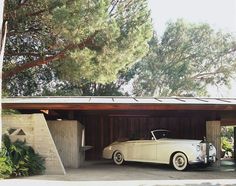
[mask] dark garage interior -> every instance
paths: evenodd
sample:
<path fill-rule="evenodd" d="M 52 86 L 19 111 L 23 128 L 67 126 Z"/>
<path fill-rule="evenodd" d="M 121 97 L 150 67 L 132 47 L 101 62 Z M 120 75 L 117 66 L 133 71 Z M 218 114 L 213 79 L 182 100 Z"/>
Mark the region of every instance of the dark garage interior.
<path fill-rule="evenodd" d="M 199 112 L 193 111 L 188 112 L 186 111 L 177 112 L 173 111 L 140 111 L 135 113 L 131 111 L 107 112 L 103 113 L 102 115 L 95 111 L 91 111 L 87 112 L 82 112 L 75 115 L 78 116 L 78 120 L 85 126 L 86 130 L 86 144 L 94 146 L 94 148 L 86 152 L 86 160 L 96 160 L 101 158 L 103 148 L 113 142 L 117 140 L 124 140 L 133 138 L 138 139 L 150 139 L 150 131 L 156 129 L 167 129 L 171 131 L 173 138 L 196 139 L 202 139 L 206 134 L 205 124 L 209 117 L 199 114 Z"/>

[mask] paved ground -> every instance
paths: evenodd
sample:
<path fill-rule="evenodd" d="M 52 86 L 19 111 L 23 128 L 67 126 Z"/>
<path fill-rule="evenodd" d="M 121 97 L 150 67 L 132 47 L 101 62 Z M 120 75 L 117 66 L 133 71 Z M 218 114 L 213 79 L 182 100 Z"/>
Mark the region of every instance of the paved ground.
<path fill-rule="evenodd" d="M 122 166 L 115 165 L 110 161 L 99 161 L 97 162 L 87 162 L 83 168 L 77 169 L 68 169 L 66 175 L 50 175 L 34 176 L 25 178 L 15 179 L 0 181 L 0 186 L 5 185 L 9 186 L 22 185 L 26 186 L 29 185 L 33 186 L 44 185 L 50 186 L 53 185 L 62 186 L 60 185 L 66 186 L 83 185 L 81 186 L 94 185 L 98 186 L 101 185 L 115 185 L 130 186 L 135 185 L 146 186 L 153 185 L 162 186 L 162 185 L 197 186 L 203 185 L 210 186 L 236 185 L 236 168 L 233 162 L 225 161 L 223 162 L 223 166 L 219 169 L 213 167 L 203 168 L 195 167 L 191 167 L 186 171 L 183 172 L 175 171 L 172 167 L 164 165 L 149 164 L 143 163 L 128 163 Z"/>
<path fill-rule="evenodd" d="M 231 162 L 225 161 L 223 166 L 219 169 L 212 167 L 203 168 L 195 167 L 191 167 L 186 171 L 176 171 L 171 167 L 167 165 L 162 165 L 142 163 L 136 163 L 130 162 L 124 165 L 120 166 L 115 165 L 110 161 L 99 161 L 95 162 L 87 162 L 82 168 L 78 169 L 68 169 L 66 175 L 52 175 L 34 176 L 26 179 L 36 179 L 59 180 L 82 181 L 109 181 L 132 180 L 164 180 L 202 179 L 236 179 L 236 169 L 235 165 Z"/>
<path fill-rule="evenodd" d="M 56 181 L 36 180 L 19 180 L 14 179 L 12 180 L 6 180 L 0 181 L 0 186 L 235 186 L 236 184 L 236 179 L 232 180 L 180 180 L 152 180 L 120 181 Z"/>

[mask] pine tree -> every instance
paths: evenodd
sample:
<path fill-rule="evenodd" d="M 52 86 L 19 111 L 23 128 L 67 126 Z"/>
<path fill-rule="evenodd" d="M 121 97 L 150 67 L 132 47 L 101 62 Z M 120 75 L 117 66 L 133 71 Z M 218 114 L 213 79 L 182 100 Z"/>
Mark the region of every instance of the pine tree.
<path fill-rule="evenodd" d="M 101 83 L 112 82 L 117 78 L 117 74 L 120 70 L 128 68 L 147 53 L 148 49 L 147 42 L 151 39 L 152 28 L 150 16 L 146 0 L 135 1 L 115 0 L 58 0 L 42 0 L 28 1 L 30 0 L 16 1 L 10 0 L 5 3 L 6 11 L 4 19 L 9 21 L 9 31 L 7 37 L 6 52 L 3 77 L 5 81 L 6 87 L 14 86 L 10 82 L 26 82 L 25 86 L 40 86 L 40 82 L 31 81 L 32 77 L 40 75 L 42 69 L 49 69 L 57 79 L 64 80 L 77 84 L 84 80 Z"/>

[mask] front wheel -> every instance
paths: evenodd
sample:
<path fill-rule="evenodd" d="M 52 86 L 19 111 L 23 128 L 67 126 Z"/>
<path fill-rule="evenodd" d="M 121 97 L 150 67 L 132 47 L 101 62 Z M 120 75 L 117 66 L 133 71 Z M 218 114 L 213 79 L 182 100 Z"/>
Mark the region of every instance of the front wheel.
<path fill-rule="evenodd" d="M 175 154 L 174 155 L 172 159 L 172 163 L 175 169 L 181 171 L 182 171 L 186 169 L 188 165 L 188 161 L 186 156 L 184 156 L 186 155 L 180 152 L 179 152 Z"/>
<path fill-rule="evenodd" d="M 113 160 L 115 164 L 120 165 L 124 163 L 124 159 L 123 155 L 120 151 L 116 151 L 113 156 Z"/>

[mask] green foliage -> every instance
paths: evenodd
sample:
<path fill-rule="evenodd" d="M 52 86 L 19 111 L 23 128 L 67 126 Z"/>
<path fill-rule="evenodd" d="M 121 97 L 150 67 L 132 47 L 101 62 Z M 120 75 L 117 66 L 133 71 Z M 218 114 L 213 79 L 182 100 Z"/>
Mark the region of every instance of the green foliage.
<path fill-rule="evenodd" d="M 235 76 L 236 58 L 236 41 L 233 35 L 215 31 L 206 24 L 193 24 L 187 23 L 182 20 L 179 20 L 174 23 L 169 23 L 165 32 L 162 37 L 158 37 L 155 33 L 149 44 L 150 49 L 147 55 L 142 60 L 137 63 L 127 72 L 121 72 L 118 80 L 105 86 L 101 86 L 97 83 L 84 83 L 81 87 L 72 86 L 72 90 L 79 90 L 78 95 L 123 95 L 132 94 L 136 96 L 160 96 L 164 97 L 169 96 L 207 96 L 207 86 L 214 86 L 229 85 L 230 79 Z M 121 89 L 127 85 L 131 88 L 133 92 L 126 93 Z"/>
<path fill-rule="evenodd" d="M 226 151 L 227 152 L 232 152 L 233 150 L 233 140 L 232 140 L 234 136 L 234 127 L 232 126 L 224 126 L 222 127 L 221 128 L 221 145 L 222 149 Z"/>
<path fill-rule="evenodd" d="M 221 129 L 221 136 L 224 137 L 228 138 L 229 139 L 233 138 L 234 134 L 234 127 L 232 126 L 222 126 Z"/>
<path fill-rule="evenodd" d="M 221 137 L 221 143 L 222 149 L 226 150 L 224 151 L 232 152 L 233 150 L 233 145 L 230 141 L 229 143 L 229 139 L 226 137 Z"/>
<path fill-rule="evenodd" d="M 20 112 L 16 110 L 10 109 L 2 109 L 2 115 L 6 115 L 19 114 Z"/>
<path fill-rule="evenodd" d="M 3 141 L 4 147 L 2 151 L 1 150 L 2 156 L 3 158 L 7 160 L 4 165 L 6 166 L 0 167 L 0 172 L 4 173 L 2 177 L 13 176 L 27 176 L 31 175 L 42 174 L 43 173 L 45 169 L 44 164 L 45 160 L 39 154 L 35 153 L 35 152 L 32 147 L 26 145 L 26 142 L 23 142 L 18 140 L 14 142 L 11 142 L 11 141 L 7 135 L 3 135 Z"/>
<path fill-rule="evenodd" d="M 6 47 L 6 52 L 4 64 L 4 78 L 7 73 L 9 79 L 4 81 L 5 87 L 8 91 L 10 95 L 39 95 L 41 89 L 48 86 L 49 82 L 57 83 L 63 81 L 78 85 L 85 82 L 89 83 L 91 82 L 105 84 L 115 80 L 119 71 L 128 69 L 132 65 L 144 56 L 148 52 L 148 47 L 147 43 L 150 39 L 152 34 L 152 27 L 147 0 L 132 1 L 100 0 L 102 1 L 84 0 L 62 0 L 58 1 L 46 0 L 41 1 L 36 0 L 34 1 L 6 1 L 6 11 L 5 18 L 9 23 L 9 29 Z M 16 68 L 25 65 L 23 69 Z M 45 61 L 50 58 L 48 62 Z"/>
<path fill-rule="evenodd" d="M 202 96 L 207 94 L 207 85 L 213 85 L 218 86 L 225 85 L 229 85 L 230 80 L 235 75 L 236 63 L 236 40 L 233 35 L 226 33 L 214 31 L 208 24 L 193 24 L 187 23 L 182 20 L 178 20 L 177 22 L 169 23 L 162 37 L 158 37 L 155 33 L 149 44 L 150 50 L 147 56 L 143 58 L 140 62 L 136 64 L 131 72 L 133 76 L 134 82 L 133 84 L 134 90 L 133 94 L 139 96 Z"/>
<path fill-rule="evenodd" d="M 46 90 L 57 89 L 59 85 L 60 86 L 65 84 L 54 77 L 54 72 L 51 68 L 47 67 L 35 67 L 34 69 L 28 70 L 18 74 L 18 75 L 11 78 L 11 81 L 7 81 L 7 84 L 5 84 L 4 90 L 7 91 L 7 96 L 33 96 L 42 95 L 42 89 Z M 55 84 L 57 85 L 53 86 L 51 86 Z"/>
<path fill-rule="evenodd" d="M 2 147 L 0 151 L 0 179 L 5 178 L 11 177 L 9 176 L 12 175 L 13 168 L 11 159 L 10 158 L 7 154 L 7 150 L 5 146 L 4 145 L 3 143 L 2 146 Z"/>
<path fill-rule="evenodd" d="M 75 85 L 69 83 L 67 84 L 59 85 L 53 90 L 43 90 L 45 91 L 41 94 L 44 96 L 68 96 L 121 96 L 124 94 L 119 90 L 119 86 L 117 84 L 113 83 L 106 84 L 94 83 L 90 82 L 92 83 L 86 83 L 81 86 Z"/>

